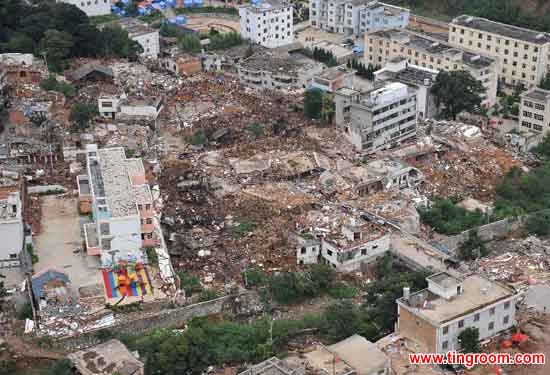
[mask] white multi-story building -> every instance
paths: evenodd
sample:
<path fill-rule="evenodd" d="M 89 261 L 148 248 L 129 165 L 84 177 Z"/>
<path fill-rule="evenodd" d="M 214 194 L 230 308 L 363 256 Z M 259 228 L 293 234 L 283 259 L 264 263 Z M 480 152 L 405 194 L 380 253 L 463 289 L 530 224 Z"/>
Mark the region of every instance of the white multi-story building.
<path fill-rule="evenodd" d="M 510 85 L 522 84 L 527 87 L 536 86 L 550 69 L 549 55 L 550 51 L 550 34 L 495 22 L 487 19 L 463 15 L 454 19 L 449 26 L 449 43 L 454 46 L 458 46 L 500 60 L 501 69 L 498 73 L 501 80 Z"/>
<path fill-rule="evenodd" d="M 111 0 L 59 0 L 57 1 L 74 5 L 87 14 L 85 15 L 91 16 L 106 15 L 111 13 Z"/>
<path fill-rule="evenodd" d="M 162 97 L 128 97 L 122 98 L 115 95 L 101 95 L 98 99 L 98 111 L 101 116 L 113 119 L 124 120 L 146 119 L 155 120 L 163 109 L 163 101 Z"/>
<path fill-rule="evenodd" d="M 88 255 L 99 255 L 102 267 L 109 267 L 121 261 L 134 262 L 144 261 L 143 248 L 156 246 L 156 242 L 154 238 L 154 212 L 152 195 L 146 179 L 143 163 L 139 158 L 126 158 L 124 148 L 120 147 L 98 149 L 96 145 L 88 145 L 86 149 L 87 167 L 87 175 L 82 175 L 77 177 L 80 199 L 90 199 L 93 222 L 84 225 L 85 240 Z"/>
<path fill-rule="evenodd" d="M 160 42 L 159 31 L 150 27 L 149 25 L 134 18 L 124 18 L 104 25 L 116 26 L 120 27 L 128 32 L 129 38 L 140 44 L 143 49 L 141 56 L 150 58 L 157 59 L 160 52 Z"/>
<path fill-rule="evenodd" d="M 368 32 L 384 29 L 395 28 L 405 28 L 408 24 L 410 11 L 407 9 L 375 1 L 367 0 L 310 0 L 310 22 L 311 26 L 332 32 L 358 36 Z"/>
<path fill-rule="evenodd" d="M 519 131 L 531 131 L 536 134 L 544 135 L 550 133 L 550 91 L 538 88 L 534 88 L 522 94 L 519 113 Z"/>
<path fill-rule="evenodd" d="M 367 63 L 386 65 L 390 60 L 400 57 L 406 58 L 408 63 L 433 70 L 444 71 L 466 70 L 476 79 L 480 81 L 486 90 L 482 97 L 482 104 L 488 108 L 497 102 L 496 96 L 498 83 L 498 74 L 500 65 L 498 59 L 487 57 L 483 55 L 470 52 L 460 48 L 451 46 L 437 39 L 405 29 L 392 29 L 373 32 L 365 34 L 364 58 Z"/>
<path fill-rule="evenodd" d="M 428 288 L 415 293 L 411 294 L 409 288 L 404 288 L 404 295 L 396 301 L 398 306 L 398 316 L 397 333 L 415 344 L 414 351 L 425 352 L 445 353 L 449 351 L 461 349 L 458 340 L 460 333 L 468 328 L 477 328 L 479 332 L 479 340 L 482 341 L 510 328 L 515 324 L 516 309 L 515 305 L 518 295 L 513 289 L 499 283 L 484 278 L 478 275 L 471 275 L 462 280 L 457 279 L 444 272 L 427 277 Z"/>
<path fill-rule="evenodd" d="M 22 211 L 21 188 L 19 183 L 10 179 L 5 179 L 0 175 L 0 264 L 0 268 L 9 267 L 18 267 L 20 264 L 20 255 L 24 245 L 24 228 Z"/>
<path fill-rule="evenodd" d="M 391 82 L 380 88 L 367 92 L 362 92 L 347 88 L 343 88 L 337 91 L 335 97 L 335 107 L 337 126 L 341 128 L 345 137 L 353 144 L 358 151 L 369 153 L 373 153 L 379 150 L 396 146 L 403 142 L 416 136 L 417 110 L 415 89 L 399 82 Z"/>
<path fill-rule="evenodd" d="M 239 7 L 240 25 L 240 31 L 243 38 L 268 48 L 275 48 L 289 44 L 294 41 L 293 8 L 291 3 L 283 0 L 270 0 L 263 2 L 253 2 L 252 4 Z"/>

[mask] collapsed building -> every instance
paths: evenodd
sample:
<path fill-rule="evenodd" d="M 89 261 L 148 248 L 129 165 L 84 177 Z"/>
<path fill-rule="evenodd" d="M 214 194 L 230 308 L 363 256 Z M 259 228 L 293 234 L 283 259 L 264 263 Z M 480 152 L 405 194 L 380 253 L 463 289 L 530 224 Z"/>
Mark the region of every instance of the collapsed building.
<path fill-rule="evenodd" d="M 154 123 L 162 110 L 163 109 L 164 101 L 162 97 L 143 97 L 131 96 L 129 97 L 125 95 L 120 96 L 104 94 L 99 96 L 98 101 L 98 111 L 101 116 L 114 120 L 131 122 L 140 120 L 145 121 L 150 121 Z"/>

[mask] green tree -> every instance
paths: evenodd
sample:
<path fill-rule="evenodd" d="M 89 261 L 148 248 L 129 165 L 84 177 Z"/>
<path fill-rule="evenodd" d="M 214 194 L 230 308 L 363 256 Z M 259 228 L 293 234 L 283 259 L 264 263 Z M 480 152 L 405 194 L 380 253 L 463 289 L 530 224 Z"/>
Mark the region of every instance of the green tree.
<path fill-rule="evenodd" d="M 547 133 L 543 138 L 542 141 L 531 150 L 533 152 L 538 156 L 543 159 L 550 160 L 550 134 Z"/>
<path fill-rule="evenodd" d="M 335 272 L 329 265 L 325 264 L 317 264 L 312 266 L 312 267 L 308 274 L 310 279 L 314 284 L 316 289 L 320 291 L 327 291 L 332 284 L 336 277 Z"/>
<path fill-rule="evenodd" d="M 459 250 L 461 258 L 467 260 L 471 260 L 486 256 L 488 254 L 488 250 L 483 240 L 479 236 L 477 230 L 469 231 L 467 240 L 463 242 L 460 246 Z"/>
<path fill-rule="evenodd" d="M 16 32 L 11 35 L 7 42 L 2 45 L 2 49 L 10 52 L 31 53 L 34 51 L 35 45 L 33 39 L 24 33 Z"/>
<path fill-rule="evenodd" d="M 98 110 L 96 105 L 92 104 L 76 103 L 71 109 L 69 120 L 76 125 L 79 129 L 83 129 L 88 127 L 93 118 L 98 114 Z"/>
<path fill-rule="evenodd" d="M 199 302 L 204 302 L 209 301 L 215 299 L 219 297 L 218 293 L 214 290 L 209 288 L 205 288 L 200 294 L 199 297 Z"/>
<path fill-rule="evenodd" d="M 460 345 L 463 352 L 466 353 L 476 353 L 480 352 L 479 339 L 479 329 L 474 327 L 470 327 L 463 330 L 458 336 L 458 341 Z"/>
<path fill-rule="evenodd" d="M 424 223 L 434 228 L 438 233 L 445 234 L 457 234 L 469 229 L 486 224 L 487 220 L 486 216 L 479 210 L 472 212 L 468 211 L 462 207 L 456 206 L 454 202 L 447 198 L 435 197 L 429 208 L 419 208 L 418 210 L 421 218 Z"/>
<path fill-rule="evenodd" d="M 128 32 L 120 27 L 111 26 L 103 29 L 100 34 L 101 52 L 102 56 L 113 57 L 118 56 L 127 58 L 131 60 L 134 60 L 144 51 L 140 44 L 132 40 L 128 36 Z"/>
<path fill-rule="evenodd" d="M 539 82 L 539 87 L 546 90 L 550 90 L 550 72 L 547 72 L 545 76 L 545 77 L 542 78 L 540 84 Z"/>
<path fill-rule="evenodd" d="M 316 292 L 315 286 L 303 273 L 289 272 L 283 272 L 271 278 L 269 287 L 274 299 L 281 304 L 292 304 L 305 297 L 309 297 L 314 296 Z"/>
<path fill-rule="evenodd" d="M 544 210 L 544 211 L 533 214 L 528 217 L 526 224 L 526 228 L 529 233 L 533 233 L 541 236 L 545 236 L 550 235 L 550 210 Z"/>
<path fill-rule="evenodd" d="M 306 91 L 304 98 L 304 111 L 307 117 L 314 119 L 318 119 L 321 117 L 321 113 L 323 105 L 323 92 L 319 89 L 315 88 Z"/>
<path fill-rule="evenodd" d="M 486 91 L 481 82 L 472 77 L 470 73 L 463 70 L 449 72 L 445 71 L 439 72 L 431 89 L 431 92 L 435 99 L 436 106 L 440 109 L 442 115 L 446 118 L 456 120 L 457 115 L 464 111 L 472 112 L 481 106 L 481 95 Z"/>
<path fill-rule="evenodd" d="M 74 367 L 71 361 L 70 360 L 65 358 L 66 359 L 61 359 L 56 361 L 49 369 L 45 371 L 44 375 L 69 375 L 73 374 L 73 367 Z"/>
<path fill-rule="evenodd" d="M 181 271 L 177 273 L 180 280 L 180 286 L 185 292 L 188 297 L 198 292 L 202 291 L 202 286 L 200 280 L 197 276 L 188 274 Z"/>
<path fill-rule="evenodd" d="M 181 50 L 187 52 L 197 53 L 201 52 L 202 48 L 199 37 L 193 34 L 185 34 L 184 36 L 180 38 L 178 45 Z"/>
<path fill-rule="evenodd" d="M 256 122 L 253 122 L 248 125 L 247 129 L 251 136 L 256 139 L 262 137 L 264 134 L 264 130 L 263 126 Z"/>
<path fill-rule="evenodd" d="M 331 342 L 339 341 L 352 335 L 358 332 L 360 323 L 360 315 L 356 306 L 350 301 L 344 300 L 328 307 L 324 314 L 325 325 L 324 336 Z"/>
<path fill-rule="evenodd" d="M 73 40 L 71 35 L 65 32 L 50 29 L 44 33 L 44 37 L 40 40 L 39 47 L 39 53 L 45 56 L 48 64 L 49 69 L 55 72 L 61 72 L 64 68 L 65 64 L 65 60 L 68 56 L 73 46 Z"/>
<path fill-rule="evenodd" d="M 76 95 L 76 90 L 74 86 L 66 82 L 58 82 L 54 74 L 50 74 L 45 80 L 41 81 L 40 86 L 43 90 L 50 91 L 54 91 L 62 93 L 67 97 L 72 97 Z"/>

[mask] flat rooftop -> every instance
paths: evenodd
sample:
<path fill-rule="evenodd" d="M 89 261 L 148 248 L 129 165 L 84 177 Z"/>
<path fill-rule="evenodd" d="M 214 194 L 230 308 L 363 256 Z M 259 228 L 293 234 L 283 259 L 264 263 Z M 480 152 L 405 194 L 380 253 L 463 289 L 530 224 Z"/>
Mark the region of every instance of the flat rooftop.
<path fill-rule="evenodd" d="M 135 199 L 136 203 L 141 204 L 148 203 L 152 203 L 152 195 L 150 189 L 148 185 L 135 185 L 134 188 Z"/>
<path fill-rule="evenodd" d="M 380 238 L 387 234 L 387 233 L 378 226 L 369 222 L 362 221 L 358 225 L 343 224 L 336 228 L 323 239 L 325 241 L 337 247 L 337 251 L 341 253 L 352 250 L 362 245 Z M 361 234 L 361 239 L 351 240 L 344 235 L 341 231 L 343 227 L 353 231 L 359 231 Z"/>
<path fill-rule="evenodd" d="M 520 95 L 524 98 L 533 100 L 541 102 L 547 102 L 550 98 L 550 91 L 541 89 L 539 88 L 534 88 Z"/>
<path fill-rule="evenodd" d="M 332 53 L 336 59 L 341 58 L 343 58 L 354 54 L 354 52 L 350 49 L 343 47 L 338 44 L 326 40 L 322 40 L 311 47 L 313 48 L 317 47 L 323 49 Z"/>
<path fill-rule="evenodd" d="M 542 32 L 519 27 L 501 23 L 478 17 L 474 17 L 466 15 L 461 15 L 452 20 L 452 24 L 458 25 L 495 34 L 514 39 L 536 44 L 544 44 L 550 42 L 550 34 Z"/>
<path fill-rule="evenodd" d="M 413 297 L 423 301 L 427 304 L 426 308 L 414 307 L 415 313 L 424 318 L 439 323 L 443 323 L 454 319 L 514 295 L 514 290 L 503 285 L 492 281 L 477 275 L 472 275 L 462 280 L 462 293 L 447 300 L 433 293 L 426 289 L 413 294 L 409 298 L 409 302 Z M 397 301 L 406 306 L 413 308 L 405 299 L 401 298 Z M 441 282 L 446 281 L 437 279 Z M 445 276 L 440 277 L 445 279 Z"/>
<path fill-rule="evenodd" d="M 346 69 L 345 65 L 341 66 L 331 67 L 324 70 L 319 74 L 315 77 L 331 81 L 348 74 L 352 73 L 354 71 L 347 68 Z"/>
<path fill-rule="evenodd" d="M 367 35 L 396 41 L 417 51 L 423 51 L 428 54 L 439 55 L 450 58 L 453 60 L 457 60 L 461 59 L 463 63 L 474 68 L 487 67 L 496 61 L 489 57 L 469 52 L 460 48 L 452 46 L 440 40 L 408 30 L 402 29 L 390 29 L 388 30 L 381 30 L 373 32 Z"/>
<path fill-rule="evenodd" d="M 389 363 L 389 360 L 383 352 L 377 348 L 376 344 L 372 343 L 360 335 L 356 334 L 328 347 L 328 349 L 355 369 L 358 375 L 363 375 L 370 374 L 385 367 L 385 365 Z"/>
<path fill-rule="evenodd" d="M 145 171 L 142 160 L 141 158 L 128 158 L 130 159 L 126 159 L 126 167 L 130 176 L 137 176 L 144 175 Z"/>
<path fill-rule="evenodd" d="M 292 5 L 282 0 L 265 0 L 267 1 L 262 1 L 255 4 L 250 4 L 242 6 L 241 7 L 246 9 L 251 12 L 256 13 L 262 13 L 266 11 L 274 10 L 288 7 L 292 7 Z"/>
<path fill-rule="evenodd" d="M 162 101 L 162 97 L 130 97 L 120 101 L 120 105 L 131 106 L 137 107 L 138 106 L 150 106 L 157 107 L 160 103 Z"/>
<path fill-rule="evenodd" d="M 106 200 L 110 211 L 113 217 L 122 217 L 126 216 L 137 215 L 137 210 L 135 198 L 133 191 L 133 187 L 128 174 L 126 159 L 124 148 L 120 147 L 113 148 L 98 149 L 99 162 Z"/>
<path fill-rule="evenodd" d="M 122 18 L 118 20 L 106 23 L 104 27 L 113 26 L 118 26 L 128 31 L 129 36 L 132 37 L 143 35 L 155 32 L 159 32 L 151 28 L 148 24 L 135 19 L 126 17 L 127 18 Z"/>

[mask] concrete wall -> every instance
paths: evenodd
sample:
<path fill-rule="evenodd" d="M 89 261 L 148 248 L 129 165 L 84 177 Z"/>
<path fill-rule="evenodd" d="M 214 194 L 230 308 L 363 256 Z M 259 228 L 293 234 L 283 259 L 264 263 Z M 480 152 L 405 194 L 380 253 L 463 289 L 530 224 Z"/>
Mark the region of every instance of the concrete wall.
<path fill-rule="evenodd" d="M 234 297 L 231 296 L 226 296 L 213 300 L 169 310 L 165 310 L 152 314 L 141 317 L 137 319 L 116 324 L 103 331 L 108 332 L 114 335 L 129 334 L 145 334 L 155 329 L 181 327 L 189 320 L 194 317 L 206 316 L 221 313 L 224 303 Z M 86 348 L 97 344 L 104 340 L 99 338 L 101 329 L 99 329 L 76 336 L 69 337 L 56 340 L 53 343 L 55 347 L 71 350 Z"/>
<path fill-rule="evenodd" d="M 477 228 L 478 234 L 482 240 L 487 241 L 504 238 L 511 232 L 520 228 L 525 222 L 527 220 L 527 216 L 523 216 L 516 218 L 509 218 L 494 222 Z M 437 241 L 447 246 L 451 252 L 457 250 L 461 244 L 467 239 L 471 230 L 476 230 L 475 228 L 454 236 L 444 236 Z"/>

